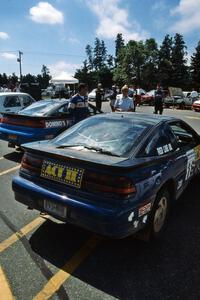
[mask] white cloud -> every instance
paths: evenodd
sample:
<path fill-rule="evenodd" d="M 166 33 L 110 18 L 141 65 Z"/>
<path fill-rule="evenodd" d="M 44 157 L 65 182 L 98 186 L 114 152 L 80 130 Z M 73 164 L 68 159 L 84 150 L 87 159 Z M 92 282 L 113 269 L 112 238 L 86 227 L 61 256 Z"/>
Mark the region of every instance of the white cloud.
<path fill-rule="evenodd" d="M 17 55 L 12 53 L 5 52 L 0 55 L 0 56 L 5 59 L 10 60 L 17 60 Z"/>
<path fill-rule="evenodd" d="M 92 12 L 98 17 L 99 23 L 96 32 L 97 35 L 104 38 L 111 39 L 116 38 L 117 33 L 122 33 L 126 41 L 131 40 L 129 39 L 140 40 L 146 38 L 148 34 L 140 28 L 139 24 L 133 21 L 129 22 L 128 19 L 128 10 L 124 8 L 119 7 L 121 0 L 84 0 Z"/>
<path fill-rule="evenodd" d="M 55 24 L 63 24 L 64 20 L 64 17 L 62 12 L 54 8 L 50 3 L 46 2 L 39 2 L 37 5 L 31 8 L 30 7 L 29 14 L 30 12 L 30 17 L 34 22 L 38 23 L 54 25 Z"/>
<path fill-rule="evenodd" d="M 52 76 L 59 76 L 63 74 L 74 75 L 76 69 L 80 68 L 82 66 L 80 64 L 68 63 L 64 61 L 59 61 L 54 64 L 49 65 L 48 67 Z"/>
<path fill-rule="evenodd" d="M 80 41 L 75 37 L 70 37 L 69 39 L 68 37 L 68 42 L 70 42 L 72 44 L 80 44 Z"/>
<path fill-rule="evenodd" d="M 4 39 L 5 40 L 9 38 L 9 35 L 5 32 L 0 32 L 0 39 Z"/>
<path fill-rule="evenodd" d="M 179 5 L 175 7 L 171 10 L 171 15 L 174 16 L 179 16 L 180 18 L 179 20 L 174 23 L 171 27 L 171 30 L 177 32 L 186 33 L 190 32 L 194 30 L 199 30 L 200 28 L 200 8 L 199 10 L 200 4 L 200 0 L 180 0 Z"/>

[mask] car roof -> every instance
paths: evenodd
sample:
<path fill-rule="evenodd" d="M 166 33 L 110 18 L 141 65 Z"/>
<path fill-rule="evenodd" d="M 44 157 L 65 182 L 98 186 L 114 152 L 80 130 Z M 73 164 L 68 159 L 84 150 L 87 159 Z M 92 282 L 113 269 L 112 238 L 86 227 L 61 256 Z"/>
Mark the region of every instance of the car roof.
<path fill-rule="evenodd" d="M 153 126 L 158 124 L 162 122 L 174 121 L 179 120 L 179 119 L 169 116 L 150 114 L 146 114 L 134 112 L 122 112 L 124 113 L 118 112 L 114 112 L 116 113 L 109 113 L 101 114 L 93 117 L 102 117 L 100 118 L 108 117 L 111 119 L 121 119 L 123 118 L 128 119 L 132 119 L 139 123 L 140 122 L 146 122 L 146 121 Z"/>
<path fill-rule="evenodd" d="M 4 96 L 15 95 L 30 95 L 28 93 L 16 92 L 0 92 L 0 96 Z"/>

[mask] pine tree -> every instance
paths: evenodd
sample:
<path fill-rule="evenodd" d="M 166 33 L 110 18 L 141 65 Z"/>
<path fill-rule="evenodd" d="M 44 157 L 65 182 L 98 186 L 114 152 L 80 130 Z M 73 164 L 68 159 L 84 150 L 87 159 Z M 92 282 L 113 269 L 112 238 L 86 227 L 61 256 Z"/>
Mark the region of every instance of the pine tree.
<path fill-rule="evenodd" d="M 93 59 L 94 61 L 93 54 L 93 49 L 89 44 L 87 45 L 85 51 L 86 49 L 87 61 L 88 59 L 88 64 L 87 66 L 89 70 L 93 70 Z"/>
<path fill-rule="evenodd" d="M 100 48 L 101 56 L 101 64 L 100 68 L 106 65 L 107 53 L 107 49 L 105 45 L 105 43 L 102 39 L 101 42 Z"/>
<path fill-rule="evenodd" d="M 171 36 L 167 35 L 166 34 L 163 41 L 159 51 L 158 71 L 158 82 L 159 82 L 166 88 L 171 85 L 171 78 L 173 69 L 172 68 L 172 45 L 173 41 Z"/>
<path fill-rule="evenodd" d="M 174 40 L 172 50 L 172 70 L 173 70 L 171 79 L 173 83 L 174 86 L 179 87 L 185 87 L 185 84 L 187 84 L 188 78 L 188 73 L 186 64 L 187 60 L 186 61 L 185 55 L 187 54 L 186 50 L 186 46 L 182 35 L 177 33 L 174 38 Z"/>
<path fill-rule="evenodd" d="M 148 90 L 155 88 L 156 85 L 158 80 L 157 76 L 158 70 L 158 47 L 156 42 L 155 39 L 151 38 L 146 40 L 144 45 L 145 57 L 145 61 L 144 65 L 142 69 L 142 79 L 143 87 Z"/>
<path fill-rule="evenodd" d="M 124 41 L 123 37 L 121 33 L 118 33 L 115 41 L 115 55 L 117 59 L 120 49 L 124 47 L 125 44 Z"/>
<path fill-rule="evenodd" d="M 93 62 L 95 70 L 99 70 L 100 69 L 102 64 L 101 49 L 101 42 L 99 38 L 95 38 L 95 42 L 94 51 L 93 50 L 94 54 L 94 60 Z"/>
<path fill-rule="evenodd" d="M 108 55 L 107 62 L 108 68 L 112 69 L 114 65 L 113 66 L 114 59 L 112 55 Z"/>
<path fill-rule="evenodd" d="M 196 52 L 194 53 L 193 54 L 191 58 L 191 64 L 190 68 L 192 80 L 192 83 L 194 88 L 200 88 L 200 42 L 199 40 L 197 47 L 195 48 Z"/>

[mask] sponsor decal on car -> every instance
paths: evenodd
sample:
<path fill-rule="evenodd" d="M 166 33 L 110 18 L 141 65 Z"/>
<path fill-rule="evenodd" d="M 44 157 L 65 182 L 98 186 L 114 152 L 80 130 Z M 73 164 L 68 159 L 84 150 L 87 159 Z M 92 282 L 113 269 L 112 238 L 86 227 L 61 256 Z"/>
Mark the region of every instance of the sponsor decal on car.
<path fill-rule="evenodd" d="M 196 155 L 195 151 L 193 149 L 191 150 L 190 150 L 186 152 L 187 160 L 186 173 L 185 180 L 187 180 L 193 175 L 195 167 Z"/>
<path fill-rule="evenodd" d="M 139 208 L 138 215 L 140 217 L 147 214 L 151 209 L 151 203 L 147 203 L 147 204 Z"/>
<path fill-rule="evenodd" d="M 44 160 L 42 166 L 41 173 L 41 177 L 47 178 L 52 180 L 66 184 L 80 189 L 84 170 L 85 169 L 81 169 L 67 166 L 66 165 L 58 164 L 48 160 Z"/>
<path fill-rule="evenodd" d="M 200 145 L 199 145 L 194 148 L 195 154 L 195 156 L 196 160 L 200 160 Z"/>
<path fill-rule="evenodd" d="M 55 120 L 53 121 L 46 121 L 45 123 L 45 127 L 48 128 L 64 127 L 66 126 L 66 121 L 64 120 Z"/>

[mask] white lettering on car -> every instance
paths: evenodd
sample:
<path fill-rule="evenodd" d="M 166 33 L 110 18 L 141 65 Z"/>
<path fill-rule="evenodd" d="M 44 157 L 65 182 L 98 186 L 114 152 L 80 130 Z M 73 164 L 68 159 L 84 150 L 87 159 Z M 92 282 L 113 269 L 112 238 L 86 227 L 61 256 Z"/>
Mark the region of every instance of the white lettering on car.
<path fill-rule="evenodd" d="M 157 150 L 158 155 L 162 155 L 164 152 L 162 147 L 158 147 Z"/>
<path fill-rule="evenodd" d="M 187 159 L 187 163 L 186 172 L 185 180 L 188 180 L 193 174 L 195 166 L 196 155 L 194 150 L 189 150 L 191 151 L 186 152 Z"/>
<path fill-rule="evenodd" d="M 172 151 L 173 149 L 171 143 L 168 144 L 169 151 Z"/>
<path fill-rule="evenodd" d="M 168 153 L 169 151 L 168 145 L 164 145 L 163 147 L 164 153 Z"/>
<path fill-rule="evenodd" d="M 64 127 L 66 126 L 66 122 L 63 120 L 58 120 L 56 121 L 46 121 L 45 123 L 45 127 L 48 128 Z"/>
<path fill-rule="evenodd" d="M 143 218 L 142 222 L 145 223 L 147 222 L 147 217 L 149 216 L 145 215 Z"/>
<path fill-rule="evenodd" d="M 183 183 L 183 180 L 179 180 L 177 186 L 177 190 L 178 190 L 182 187 Z"/>
<path fill-rule="evenodd" d="M 128 221 L 131 222 L 133 220 L 134 216 L 134 212 L 131 212 L 131 213 L 128 218 Z"/>

